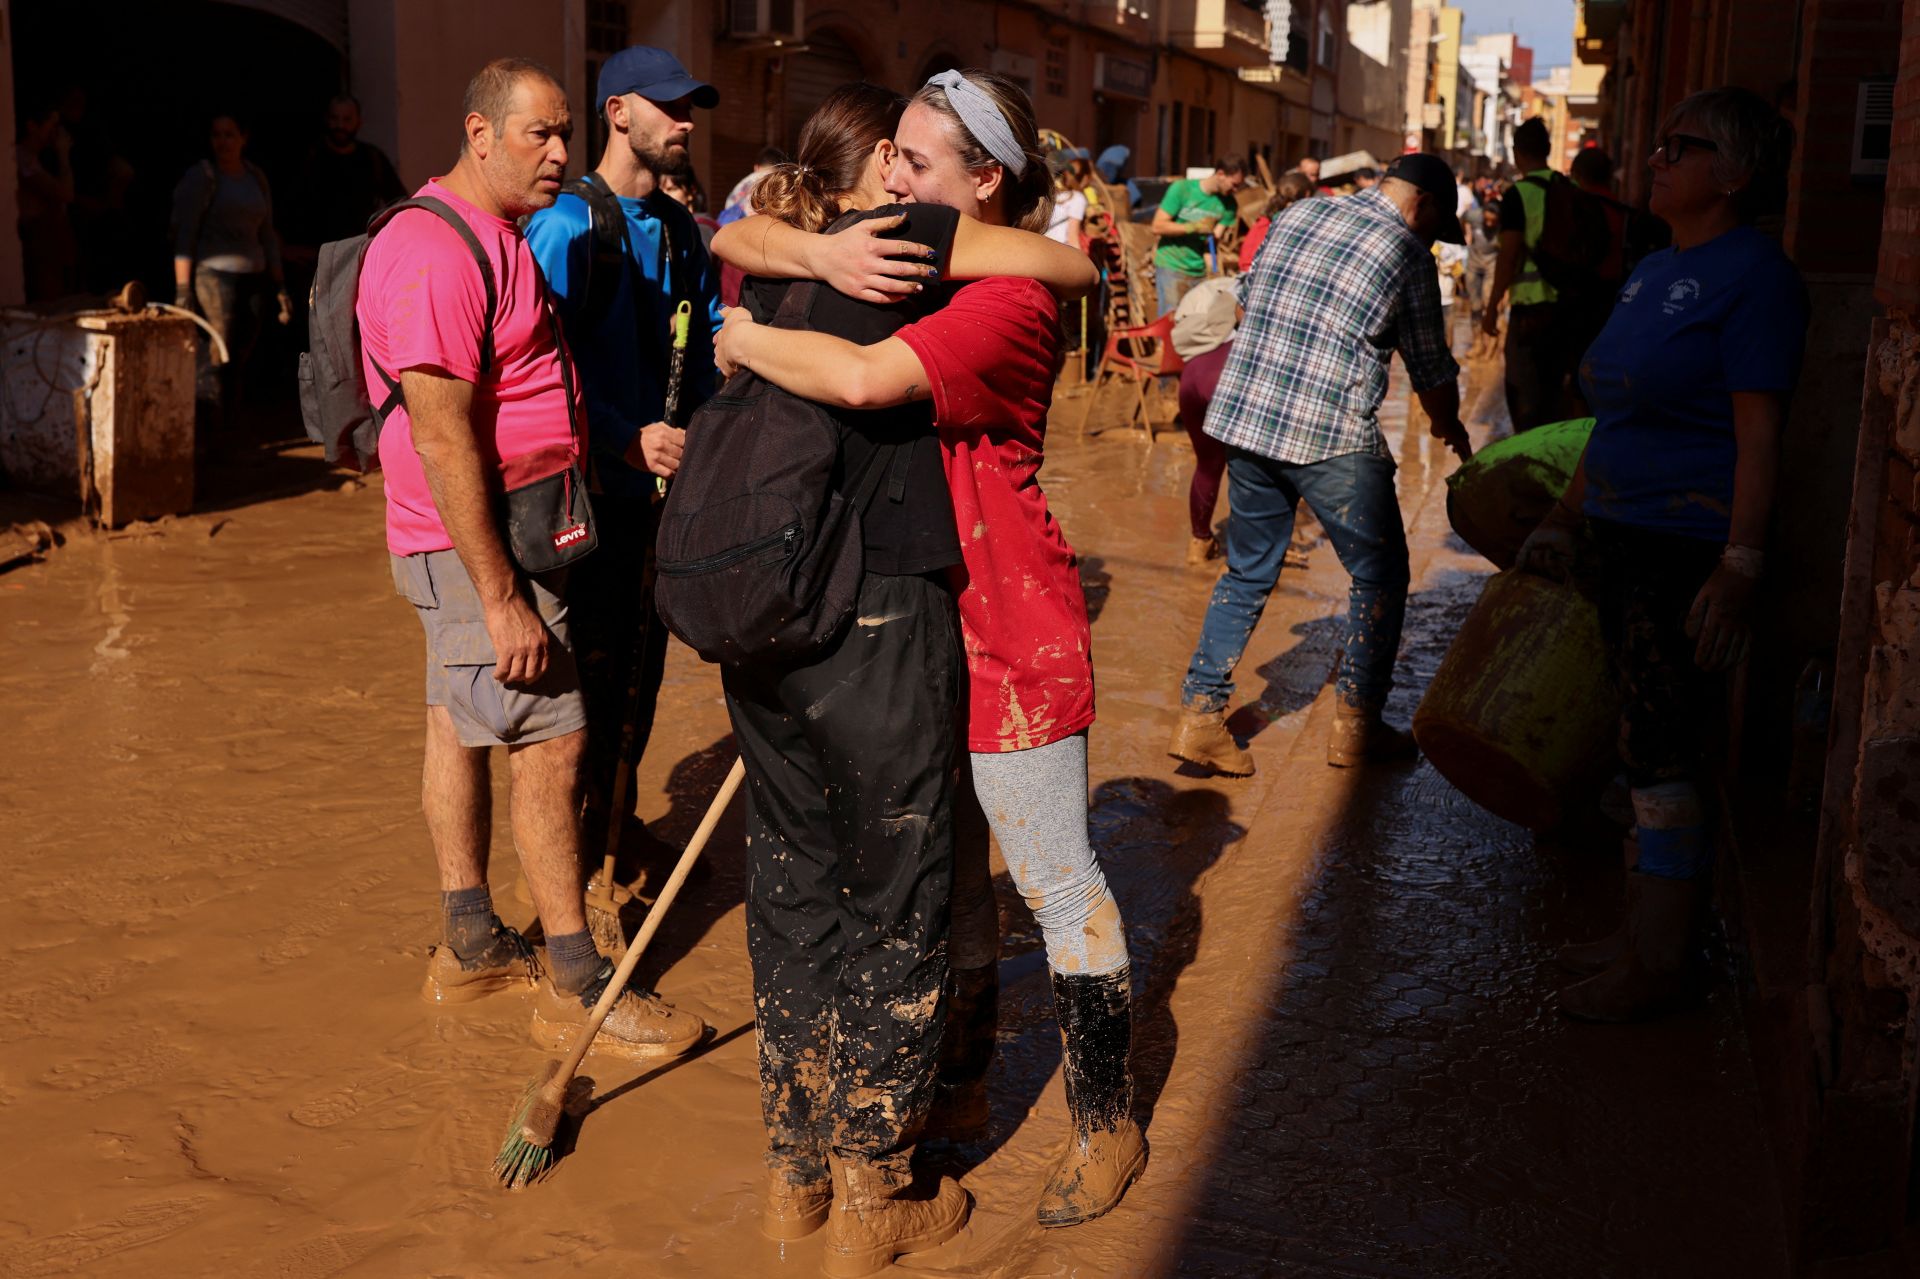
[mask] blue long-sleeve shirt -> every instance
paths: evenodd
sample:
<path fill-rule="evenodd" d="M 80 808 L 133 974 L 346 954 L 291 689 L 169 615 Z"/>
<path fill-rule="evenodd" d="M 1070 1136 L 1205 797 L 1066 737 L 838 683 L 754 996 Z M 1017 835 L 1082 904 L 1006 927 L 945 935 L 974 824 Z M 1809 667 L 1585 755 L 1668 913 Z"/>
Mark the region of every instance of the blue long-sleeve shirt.
<path fill-rule="evenodd" d="M 674 302 L 664 240 L 670 238 L 694 312 L 685 359 L 681 398 L 681 422 L 717 388 L 712 341 L 722 322 L 718 268 L 706 252 L 693 216 L 662 193 L 642 199 L 617 198 L 626 218 L 633 269 L 622 272 L 600 323 L 588 325 L 585 314 L 593 247 L 591 210 L 584 199 L 567 193 L 528 220 L 525 237 L 552 290 L 581 379 L 594 461 L 602 489 L 616 495 L 637 497 L 652 492 L 655 477 L 624 462 L 625 453 L 643 426 L 663 419 Z"/>

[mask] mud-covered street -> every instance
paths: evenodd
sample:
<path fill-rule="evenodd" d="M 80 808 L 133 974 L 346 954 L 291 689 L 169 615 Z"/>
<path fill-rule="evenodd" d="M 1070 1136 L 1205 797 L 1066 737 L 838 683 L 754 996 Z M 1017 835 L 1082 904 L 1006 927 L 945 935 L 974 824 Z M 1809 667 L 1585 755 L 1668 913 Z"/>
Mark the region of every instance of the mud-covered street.
<path fill-rule="evenodd" d="M 761 1143 L 736 803 L 642 968 L 642 978 L 717 1028 L 705 1051 L 650 1069 L 589 1057 L 596 1102 L 552 1177 L 525 1192 L 504 1194 L 488 1169 L 521 1089 L 542 1061 L 527 1035 L 531 993 L 435 1011 L 418 994 L 435 921 L 435 870 L 419 808 L 421 631 L 390 585 L 377 477 L 207 511 L 129 536 L 76 538 L 44 562 L 0 576 L 0 696 L 10 720 L 0 817 L 8 889 L 0 900 L 0 1175 L 0 1275 L 814 1275 L 820 1239 L 780 1248 L 757 1233 Z M 1085 440 L 1056 425 L 1042 479 L 1081 561 L 1094 623 L 1100 717 L 1092 733 L 1093 832 L 1128 925 L 1140 1022 L 1135 1066 L 1153 1159 L 1126 1202 L 1103 1220 L 1055 1233 L 1034 1226 L 1032 1197 L 1067 1126 L 1039 932 L 1003 878 L 1004 991 L 991 1140 L 963 1177 L 978 1206 L 965 1233 L 902 1271 L 964 1275 L 1779 1275 L 1784 1251 L 1747 1054 L 1729 986 L 1690 1015 L 1636 1029 L 1574 1025 L 1554 1013 L 1554 945 L 1599 931 L 1615 914 L 1618 857 L 1549 847 L 1472 807 L 1426 764 L 1337 771 L 1324 766 L 1326 691 L 1347 580 L 1324 543 L 1283 580 L 1242 668 L 1234 728 L 1251 737 L 1260 772 L 1246 781 L 1184 776 L 1162 749 L 1213 574 L 1184 566 L 1187 441 L 1115 429 Z M 1396 385 L 1392 426 L 1415 582 L 1391 717 L 1404 724 L 1490 567 L 1449 536 L 1444 510 L 1445 449 L 1404 426 L 1406 393 Z M 734 755 L 715 673 L 676 645 L 636 805 L 667 845 L 684 843 Z M 506 822 L 494 832 L 496 899 L 515 924 L 529 923 Z M 1475 366 L 1466 401 L 1483 419 L 1491 370 Z"/>

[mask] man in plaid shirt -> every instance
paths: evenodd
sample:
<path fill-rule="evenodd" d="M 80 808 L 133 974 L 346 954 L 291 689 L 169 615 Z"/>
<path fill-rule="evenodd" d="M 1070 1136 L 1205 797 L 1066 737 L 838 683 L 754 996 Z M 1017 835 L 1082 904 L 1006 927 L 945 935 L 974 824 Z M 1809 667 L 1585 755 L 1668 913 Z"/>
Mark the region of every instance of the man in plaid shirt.
<path fill-rule="evenodd" d="M 1452 175 L 1443 161 L 1427 154 L 1396 159 L 1379 186 L 1348 198 L 1299 200 L 1276 220 L 1240 286 L 1245 315 L 1207 414 L 1204 431 L 1228 446 L 1228 569 L 1214 590 L 1182 692 L 1182 710 L 1168 753 L 1230 776 L 1251 775 L 1254 761 L 1224 727 L 1233 671 L 1277 581 L 1301 499 L 1320 520 L 1351 579 L 1350 612 L 1339 675 L 1329 763 L 1340 766 L 1413 754 L 1411 736 L 1381 721 L 1400 637 L 1409 580 L 1408 551 L 1394 483 L 1395 466 L 1377 422 L 1392 351 L 1398 348 L 1435 435 L 1466 459 L 1470 450 L 1459 417 L 1457 374 L 1443 323 L 1432 243 L 1463 241 Z"/>

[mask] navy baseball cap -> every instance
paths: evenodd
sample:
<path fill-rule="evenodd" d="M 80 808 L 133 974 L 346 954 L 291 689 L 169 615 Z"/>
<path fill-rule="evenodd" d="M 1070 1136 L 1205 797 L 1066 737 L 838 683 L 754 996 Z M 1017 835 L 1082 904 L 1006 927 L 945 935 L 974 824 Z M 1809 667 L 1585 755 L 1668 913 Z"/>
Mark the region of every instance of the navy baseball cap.
<path fill-rule="evenodd" d="M 1410 153 L 1396 157 L 1386 169 L 1384 177 L 1405 181 L 1432 197 L 1442 208 L 1450 210 L 1456 205 L 1456 183 L 1451 168 L 1441 157 L 1425 153 Z M 1458 244 L 1464 243 L 1464 233 L 1457 217 L 1446 218 L 1436 237 L 1443 243 Z"/>
<path fill-rule="evenodd" d="M 608 98 L 634 93 L 658 104 L 690 96 L 694 106 L 710 110 L 718 104 L 719 94 L 715 87 L 692 77 L 676 57 L 663 49 L 643 45 L 629 47 L 614 54 L 602 65 L 598 81 L 598 104 L 603 107 Z"/>

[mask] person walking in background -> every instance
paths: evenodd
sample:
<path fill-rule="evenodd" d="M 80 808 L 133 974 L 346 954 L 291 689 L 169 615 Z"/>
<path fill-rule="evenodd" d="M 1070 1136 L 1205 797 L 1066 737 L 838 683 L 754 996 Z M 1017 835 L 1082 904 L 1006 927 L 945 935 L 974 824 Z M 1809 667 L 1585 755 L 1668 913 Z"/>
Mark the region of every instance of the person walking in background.
<path fill-rule="evenodd" d="M 214 116 L 209 125 L 209 158 L 189 167 L 174 189 L 172 207 L 173 271 L 176 305 L 197 311 L 220 336 L 228 352 L 225 365 L 215 368 L 210 359 L 202 368 L 199 399 L 211 407 L 220 432 L 230 438 L 236 433 L 243 379 L 270 300 L 277 301 L 279 323 L 290 323 L 291 309 L 269 183 L 264 172 L 245 158 L 247 134 L 237 115 L 225 113 Z"/>
<path fill-rule="evenodd" d="M 1048 157 L 1048 168 L 1056 177 L 1052 211 L 1044 233 L 1051 239 L 1074 248 L 1081 248 L 1085 242 L 1083 223 L 1089 211 L 1089 202 L 1077 173 L 1077 165 L 1084 162 L 1063 151 L 1057 151 Z"/>
<path fill-rule="evenodd" d="M 1228 569 L 1213 592 L 1185 682 L 1168 754 L 1228 776 L 1251 776 L 1255 763 L 1224 725 L 1234 670 L 1277 582 L 1301 500 L 1315 512 L 1351 578 L 1349 617 L 1338 676 L 1329 764 L 1344 766 L 1412 755 L 1412 737 L 1381 719 L 1398 650 L 1409 579 L 1408 550 L 1394 484 L 1395 465 L 1376 418 L 1386 392 L 1391 351 L 1399 349 L 1434 436 L 1466 457 L 1467 435 L 1458 418 L 1457 368 L 1443 331 L 1431 244 L 1461 240 L 1451 173 L 1439 157 L 1414 153 L 1395 160 L 1378 188 L 1343 200 L 1300 200 L 1276 222 L 1240 291 L 1246 314 L 1207 414 L 1206 432 L 1226 445 L 1229 490 Z"/>
<path fill-rule="evenodd" d="M 1226 462 L 1225 447 L 1203 431 L 1206 412 L 1231 349 L 1233 335 L 1240 317 L 1235 280 L 1229 276 L 1206 280 L 1188 292 L 1176 310 L 1171 342 L 1183 362 L 1178 391 L 1179 417 L 1194 447 L 1195 467 L 1189 486 L 1190 540 L 1186 560 L 1189 567 L 1205 567 L 1221 555 L 1213 530 L 1213 519 Z"/>
<path fill-rule="evenodd" d="M 1211 239 L 1220 222 L 1238 217 L 1233 197 L 1246 183 L 1246 164 L 1235 156 L 1218 159 L 1214 172 L 1203 179 L 1182 179 L 1170 185 L 1153 217 L 1151 228 L 1160 241 L 1154 256 L 1158 314 L 1174 312 L 1185 292 L 1208 275 Z"/>
<path fill-rule="evenodd" d="M 1505 347 L 1505 386 L 1509 417 L 1516 432 L 1567 417 L 1567 383 L 1578 357 L 1567 310 L 1559 305 L 1559 292 L 1543 275 L 1535 253 L 1547 228 L 1552 184 L 1569 181 L 1548 167 L 1551 142 L 1544 121 L 1534 116 L 1514 129 L 1512 146 L 1520 175 L 1500 201 L 1500 249 L 1481 319 L 1482 333 L 1497 337 L 1501 304 L 1511 298 Z"/>
<path fill-rule="evenodd" d="M 730 191 L 716 220 L 719 226 L 723 227 L 750 214 L 752 192 L 755 184 L 771 169 L 786 162 L 787 156 L 777 147 L 769 145 L 762 148 L 756 157 L 750 172 L 741 178 Z"/>
<path fill-rule="evenodd" d="M 683 172 L 662 174 L 659 188 L 670 198 L 681 204 L 692 215 L 700 235 L 703 247 L 710 251 L 713 238 L 719 227 L 717 220 L 709 214 L 705 189 L 690 164 Z"/>
<path fill-rule="evenodd" d="M 400 387 L 379 439 L 393 580 L 417 612 L 427 643 L 425 770 L 421 796 L 440 874 L 443 940 L 431 953 L 423 994 L 433 1004 L 455 1003 L 537 980 L 532 1032 L 535 1043 L 554 1051 L 580 1033 L 615 971 L 595 948 L 583 907 L 578 800 L 587 718 L 570 638 L 568 568 L 529 572 L 513 556 L 496 501 L 506 464 L 542 450 L 581 450 L 571 368 L 542 278 L 516 221 L 553 203 L 565 171 L 571 122 L 565 92 L 547 69 L 523 59 L 499 59 L 481 69 L 466 88 L 462 148 L 452 172 L 415 193 L 446 207 L 402 209 L 365 249 L 355 310 L 367 385 Z M 493 823 L 490 748 L 508 749 L 513 837 L 548 942 L 544 981 L 529 940 L 496 917 L 487 879 Z M 620 993 L 594 1045 L 635 1059 L 682 1054 L 698 1044 L 707 1030 L 702 1021 L 631 985 Z M 475 250 L 484 255 L 499 291 L 492 313 Z"/>
<path fill-rule="evenodd" d="M 287 255 L 311 261 L 319 245 L 361 234 L 374 214 L 407 194 L 389 158 L 380 148 L 359 138 L 362 119 L 360 103 L 352 95 L 338 94 L 328 102 L 321 136 L 303 157 L 287 216 Z"/>
<path fill-rule="evenodd" d="M 1477 215 L 1468 222 L 1463 280 L 1474 334 L 1469 353 L 1469 359 L 1487 358 L 1493 354 L 1497 335 L 1489 335 L 1479 323 L 1485 308 L 1500 250 L 1499 238 L 1500 216 L 1498 203 L 1476 204 Z"/>
<path fill-rule="evenodd" d="M 1667 113 L 1652 157 L 1651 212 L 1672 227 L 1673 246 L 1641 261 L 1584 360 L 1580 376 L 1597 420 L 1582 460 L 1560 501 L 1520 549 L 1521 570 L 1567 578 L 1582 534 L 1591 548 L 1603 629 L 1624 702 L 1617 744 L 1631 791 L 1638 862 L 1628 874 L 1625 922 L 1612 938 L 1562 950 L 1563 963 L 1594 975 L 1561 991 L 1561 1009 L 1577 1019 L 1612 1022 L 1636 1020 L 1668 1010 L 1683 995 L 1713 855 L 1708 752 L 1712 724 L 1724 722 L 1725 673 L 1746 659 L 1778 478 L 1786 406 L 1801 367 L 1809 308 L 1805 286 L 1780 246 L 1751 223 L 1782 205 L 1794 138 L 1792 126 L 1761 98 L 1743 89 L 1722 88 L 1692 95 Z"/>
<path fill-rule="evenodd" d="M 1243 240 L 1239 252 L 1238 263 L 1240 274 L 1249 271 L 1275 216 L 1300 199 L 1311 197 L 1316 193 L 1313 181 L 1304 174 L 1296 170 L 1285 173 L 1276 181 L 1274 194 L 1260 218 L 1256 220 Z"/>
<path fill-rule="evenodd" d="M 684 441 L 683 421 L 716 389 L 712 341 L 722 319 L 718 278 L 693 215 L 665 189 L 665 180 L 686 175 L 694 109 L 710 110 L 720 101 L 717 89 L 696 79 L 666 50 L 636 45 L 610 56 L 598 76 L 598 103 L 609 133 L 596 169 L 568 186 L 526 223 L 526 244 L 548 281 L 581 372 L 595 479 L 599 549 L 574 572 L 573 621 L 588 722 L 585 798 L 587 844 L 602 847 L 609 823 L 626 823 L 632 813 L 609 811 L 616 788 L 632 798 L 637 769 L 650 736 L 665 660 L 666 638 L 651 601 L 660 480 L 676 473 Z M 673 313 L 682 300 L 694 313 L 684 363 L 680 421 L 664 421 Z M 633 716 L 633 750 L 623 761 L 622 744 L 628 714 Z"/>

